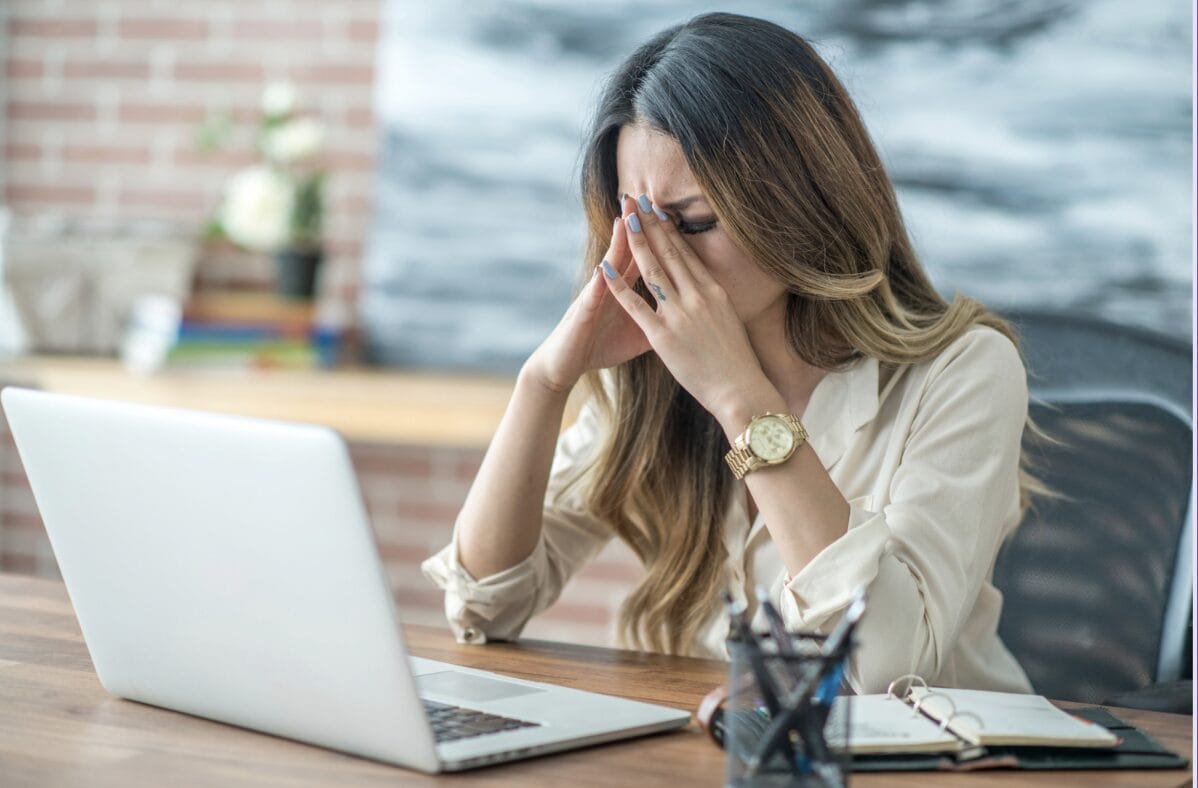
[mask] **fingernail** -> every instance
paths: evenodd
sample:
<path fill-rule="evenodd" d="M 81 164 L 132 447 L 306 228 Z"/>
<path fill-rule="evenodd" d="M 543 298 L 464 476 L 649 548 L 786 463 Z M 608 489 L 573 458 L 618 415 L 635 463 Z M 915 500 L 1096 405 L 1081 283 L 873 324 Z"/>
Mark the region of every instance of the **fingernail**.
<path fill-rule="evenodd" d="M 642 212 L 647 213 L 650 211 L 651 203 L 649 199 L 646 195 L 642 194 L 636 199 Z"/>
<path fill-rule="evenodd" d="M 628 225 L 633 232 L 637 233 L 641 232 L 641 227 L 638 216 L 635 214 L 630 214 L 627 218 Z"/>
<path fill-rule="evenodd" d="M 615 279 L 617 275 L 614 268 L 607 260 L 603 260 L 601 264 L 605 274 L 609 279 Z"/>
<path fill-rule="evenodd" d="M 669 220 L 669 215 L 663 211 L 654 203 L 652 206 L 652 209 L 654 213 L 660 220 L 665 221 Z"/>

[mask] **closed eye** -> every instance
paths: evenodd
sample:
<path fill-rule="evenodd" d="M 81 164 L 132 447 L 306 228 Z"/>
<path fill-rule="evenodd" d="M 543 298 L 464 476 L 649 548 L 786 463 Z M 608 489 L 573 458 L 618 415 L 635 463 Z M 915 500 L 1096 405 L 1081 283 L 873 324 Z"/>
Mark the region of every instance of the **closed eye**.
<path fill-rule="evenodd" d="M 678 226 L 679 231 L 684 234 L 696 234 L 708 231 L 714 228 L 718 221 L 715 219 L 698 222 L 690 222 L 683 220 L 679 221 Z"/>

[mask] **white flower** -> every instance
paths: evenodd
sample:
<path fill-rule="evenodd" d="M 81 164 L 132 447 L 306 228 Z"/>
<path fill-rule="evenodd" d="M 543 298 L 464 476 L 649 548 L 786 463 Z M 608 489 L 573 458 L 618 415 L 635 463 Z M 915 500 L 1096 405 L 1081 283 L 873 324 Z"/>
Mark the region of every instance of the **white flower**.
<path fill-rule="evenodd" d="M 263 140 L 263 151 L 269 159 L 283 163 L 291 163 L 312 158 L 323 149 L 325 141 L 325 126 L 314 118 L 296 118 L 269 130 Z"/>
<path fill-rule="evenodd" d="M 294 204 L 294 186 L 286 175 L 266 166 L 259 165 L 246 168 L 234 174 L 228 182 L 225 199 L 220 210 L 219 221 L 226 235 L 235 243 L 252 250 L 267 251 L 279 248 L 285 244 L 289 237 L 291 216 Z"/>
<path fill-rule="evenodd" d="M 294 111 L 297 101 L 297 94 L 294 86 L 286 82 L 277 82 L 269 84 L 263 93 L 262 104 L 262 112 L 269 117 L 276 117 L 285 116 Z"/>

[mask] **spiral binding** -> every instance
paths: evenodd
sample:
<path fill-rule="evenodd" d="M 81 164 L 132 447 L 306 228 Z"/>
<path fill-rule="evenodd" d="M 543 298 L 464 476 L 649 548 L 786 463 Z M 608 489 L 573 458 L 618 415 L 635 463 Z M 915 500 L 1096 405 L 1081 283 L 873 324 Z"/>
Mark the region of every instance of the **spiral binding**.
<path fill-rule="evenodd" d="M 968 717 L 975 721 L 979 728 L 984 729 L 984 722 L 980 716 L 970 711 L 958 711 L 955 703 L 951 697 L 930 688 L 925 679 L 917 674 L 909 673 L 896 678 L 889 683 L 886 693 L 887 699 L 896 699 L 904 702 L 911 697 L 913 686 L 916 681 L 926 691 L 923 697 L 915 699 L 912 705 L 912 717 L 917 716 L 920 711 L 920 707 L 928 698 L 937 697 L 943 698 L 949 705 L 951 712 L 939 721 L 939 726 L 942 731 L 947 731 L 954 720 Z M 907 681 L 906 687 L 901 696 L 895 693 L 895 688 L 899 683 Z"/>

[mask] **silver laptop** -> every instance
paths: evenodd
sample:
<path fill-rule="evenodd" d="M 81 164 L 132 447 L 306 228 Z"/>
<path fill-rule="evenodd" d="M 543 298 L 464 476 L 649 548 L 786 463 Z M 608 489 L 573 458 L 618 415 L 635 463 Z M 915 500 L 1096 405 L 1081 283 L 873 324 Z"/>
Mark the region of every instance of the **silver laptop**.
<path fill-rule="evenodd" d="M 344 441 L 331 429 L 7 388 L 0 397 L 99 679 L 109 693 L 135 700 L 428 772 L 458 770 L 680 727 L 690 718 L 682 711 L 408 657 L 392 598 Z"/>

